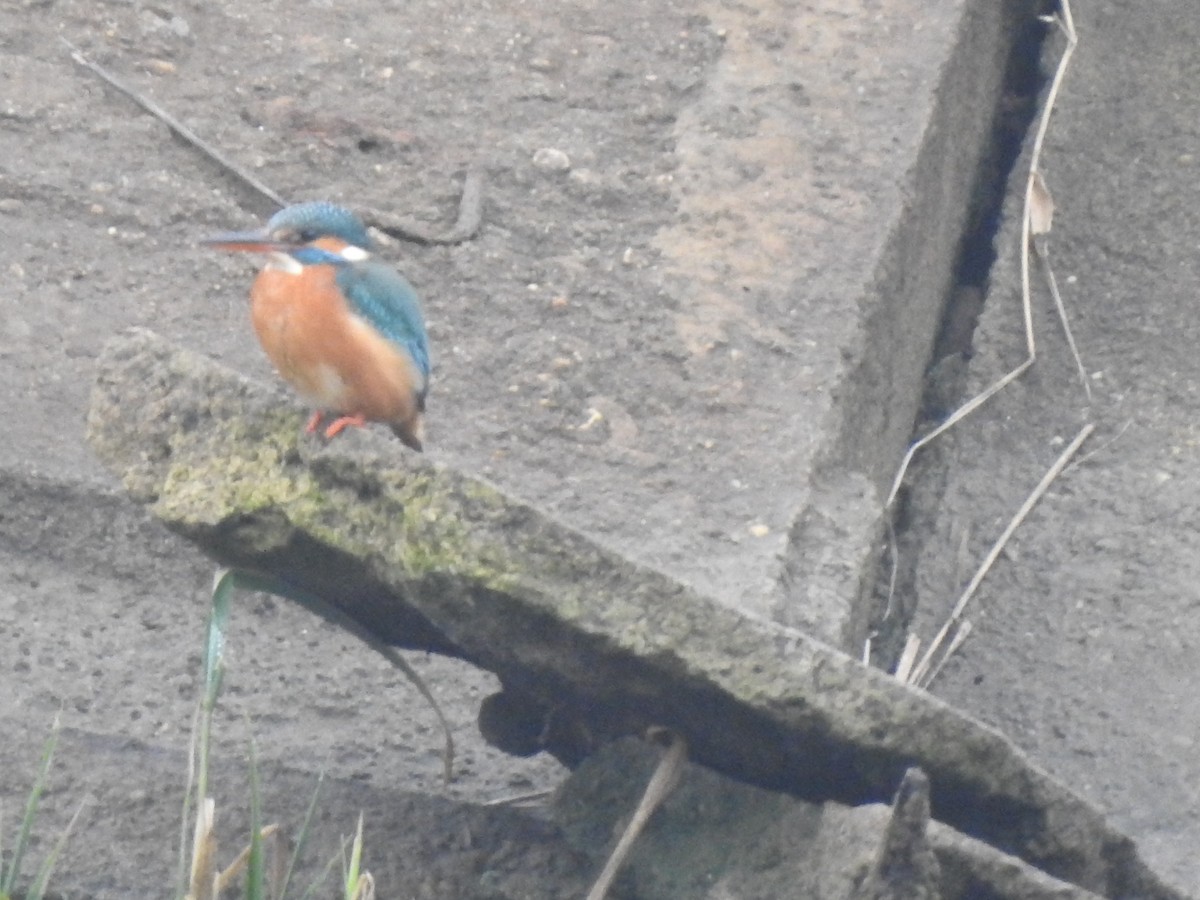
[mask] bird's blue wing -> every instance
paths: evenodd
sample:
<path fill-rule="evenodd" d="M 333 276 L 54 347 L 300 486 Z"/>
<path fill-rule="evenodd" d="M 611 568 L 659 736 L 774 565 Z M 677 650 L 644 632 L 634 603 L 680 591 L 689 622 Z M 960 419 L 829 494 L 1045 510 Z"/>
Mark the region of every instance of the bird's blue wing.
<path fill-rule="evenodd" d="M 353 310 L 388 339 L 402 348 L 410 355 L 426 382 L 429 376 L 431 364 L 427 333 L 418 298 L 413 288 L 399 273 L 384 263 L 370 260 L 341 266 L 335 280 Z"/>

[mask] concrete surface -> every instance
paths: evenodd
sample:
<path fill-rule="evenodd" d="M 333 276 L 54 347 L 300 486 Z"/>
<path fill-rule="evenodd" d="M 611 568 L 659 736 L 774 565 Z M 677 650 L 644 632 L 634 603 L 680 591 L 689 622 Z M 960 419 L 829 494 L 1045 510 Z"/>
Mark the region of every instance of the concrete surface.
<path fill-rule="evenodd" d="M 1061 450 L 1086 421 L 1097 424 L 1096 434 L 1017 533 L 968 613 L 975 632 L 933 688 L 938 695 L 1004 730 L 1043 764 L 1110 812 L 1170 881 L 1193 892 L 1200 883 L 1200 672 L 1195 664 L 1200 638 L 1200 591 L 1195 550 L 1200 492 L 1200 442 L 1196 437 L 1200 371 L 1197 287 L 1200 282 L 1200 130 L 1195 93 L 1200 16 L 1191 2 L 1167 2 L 1138 8 L 1100 0 L 1075 5 L 1080 43 L 1049 132 L 1042 166 L 1057 205 L 1049 252 L 1091 384 L 1093 400 L 1089 408 L 1043 282 L 1034 274 L 1039 359 L 1033 371 L 955 433 L 945 446 L 948 486 L 937 504 L 920 566 L 918 632 L 927 639 L 939 625 L 982 554 Z M 1023 344 L 1016 258 L 1013 197 L 970 372 L 976 390 L 1022 360 Z"/>
<path fill-rule="evenodd" d="M 486 230 L 464 247 L 393 249 L 425 297 L 438 359 L 430 412 L 433 455 L 496 480 L 616 548 L 719 594 L 839 638 L 861 626 L 850 613 L 871 558 L 879 489 L 916 409 L 913 384 L 950 271 L 944 248 L 966 216 L 958 136 L 969 146 L 993 108 L 984 88 L 1001 50 L 971 43 L 1025 6 L 984 2 L 766 3 L 754 6 L 578 2 L 549 15 L 541 5 L 420 0 L 400 6 L 310 5 L 165 2 L 154 5 L 61 0 L 0 8 L 0 215 L 8 239 L 0 247 L 0 372 L 9 388 L 10 432 L 0 450 L 4 496 L 3 628 L 21 657 L 11 664 L 6 718 L 36 736 L 65 702 L 68 725 L 180 749 L 187 726 L 208 567 L 122 507 L 82 442 L 82 418 L 94 359 L 105 339 L 129 324 L 148 324 L 264 380 L 271 379 L 245 323 L 246 268 L 196 251 L 196 238 L 271 212 L 170 137 L 166 130 L 71 63 L 55 39 L 61 32 L 288 195 L 394 206 L 431 222 L 449 219 L 465 166 L 482 159 L 490 166 Z M 1053 178 L 1077 177 L 1073 202 L 1058 182 L 1057 254 L 1074 245 L 1096 287 L 1076 319 L 1085 356 L 1144 423 L 1147 440 L 1120 440 L 1131 466 L 1109 469 L 1108 494 L 1085 509 L 1089 519 L 1124 497 L 1104 536 L 1106 567 L 1083 563 L 1084 574 L 1109 583 L 1128 569 L 1138 591 L 1186 595 L 1190 289 L 1195 280 L 1194 119 L 1187 106 L 1197 19 L 1185 0 L 1126 10 L 1098 0 L 1076 10 L 1084 43 L 1052 139 Z M 946 694 L 998 725 L 1141 836 L 1182 887 L 1194 887 L 1196 738 L 1181 682 L 1190 664 L 1188 602 L 1182 601 L 1156 616 L 1154 604 L 1094 609 L 1086 631 L 1060 632 L 1067 615 L 1047 615 L 992 642 L 981 695 L 972 684 Z M 258 684 L 229 699 L 228 753 L 242 749 L 242 710 L 254 716 L 264 753 L 381 782 L 436 781 L 437 764 L 420 741 L 429 728 L 384 673 L 368 688 L 342 637 L 265 601 L 251 616 L 252 669 L 308 701 L 282 705 Z M 974 448 L 1011 451 L 985 468 L 1024 488 L 1047 460 L 1039 419 L 1023 410 Z M 554 777 L 554 768 L 514 770 L 482 749 L 464 792 Z M 321 724 L 365 703 L 404 733 L 373 742 Z M 994 528 L 1017 502 L 1009 485 L 972 494 L 967 506 Z M 1016 397 L 1070 376 L 1049 353 Z M 546 146 L 569 154 L 569 172 L 540 169 L 532 160 Z M 988 328 L 998 353 L 1017 347 L 1010 322 Z M 477 700 L 488 689 L 457 671 L 442 677 Z M 20 795 L 19 762 L 5 758 L 6 793 Z M 1170 475 L 1168 489 L 1141 485 L 1148 470 Z M 927 553 L 958 557 L 957 535 Z M 930 607 L 948 595 L 941 585 L 921 590 Z M 338 662 L 326 679 L 311 658 Z M 1050 642 L 1021 650 L 1030 633 Z"/>
<path fill-rule="evenodd" d="M 9 42 L 20 62 L 10 86 L 9 211 L 20 240 L 3 262 L 14 278 L 2 350 L 16 387 L 13 413 L 29 424 L 0 454 L 7 466 L 35 460 L 44 474 L 99 474 L 80 443 L 58 438 L 59 422 L 80 422 L 90 366 L 104 336 L 127 324 L 145 324 L 266 379 L 271 377 L 245 324 L 246 260 L 215 258 L 195 245 L 201 236 L 269 212 L 68 57 L 55 41 L 56 27 L 288 196 L 326 196 L 432 218 L 449 216 L 464 166 L 487 166 L 487 228 L 460 248 L 393 248 L 427 303 L 437 371 L 430 399 L 430 453 L 468 471 L 478 471 L 623 551 L 738 605 L 817 630 L 836 642 L 863 625 L 855 605 L 873 568 L 878 496 L 910 431 L 929 350 L 994 113 L 1012 22 L 1028 4 L 914 0 L 688 5 L 582 3 L 546 17 L 519 0 L 490 7 L 429 1 L 354 18 L 324 7 L 294 18 L 265 7 L 167 5 L 158 9 L 68 3 L 13 18 Z M 533 162 L 546 147 L 567 154 L 569 172 Z M 399 50 L 379 35 L 404 35 Z"/>

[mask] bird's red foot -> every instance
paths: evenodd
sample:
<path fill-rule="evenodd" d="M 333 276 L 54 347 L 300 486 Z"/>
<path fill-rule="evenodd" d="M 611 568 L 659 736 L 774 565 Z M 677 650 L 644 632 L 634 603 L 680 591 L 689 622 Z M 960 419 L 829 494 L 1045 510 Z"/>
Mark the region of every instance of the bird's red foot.
<path fill-rule="evenodd" d="M 306 434 L 312 434 L 316 432 L 320 425 L 323 417 L 323 413 L 320 409 L 313 412 L 304 429 Z"/>
<path fill-rule="evenodd" d="M 363 427 L 366 423 L 365 417 L 360 414 L 355 415 L 339 417 L 326 428 L 324 434 L 327 439 L 331 439 L 348 427 Z"/>

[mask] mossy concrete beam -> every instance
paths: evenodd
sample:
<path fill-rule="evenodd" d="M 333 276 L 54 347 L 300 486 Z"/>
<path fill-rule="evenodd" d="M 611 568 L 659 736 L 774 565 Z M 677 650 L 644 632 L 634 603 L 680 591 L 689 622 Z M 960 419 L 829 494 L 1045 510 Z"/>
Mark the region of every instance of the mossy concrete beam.
<path fill-rule="evenodd" d="M 815 800 L 887 801 L 906 768 L 917 763 L 931 776 L 933 817 L 1006 850 L 1057 876 L 1107 896 L 1172 897 L 1143 866 L 1130 842 L 1107 826 L 1097 811 L 1029 762 L 1005 737 L 804 634 L 740 614 L 660 574 L 628 561 L 491 486 L 370 432 L 354 433 L 327 446 L 302 434 L 300 408 L 214 363 L 140 330 L 112 342 L 101 359 L 89 417 L 89 439 L 97 454 L 161 520 L 223 564 L 264 572 L 335 605 L 385 642 L 460 656 L 499 675 L 507 693 L 490 706 L 492 720 L 521 721 L 532 751 L 541 742 L 564 758 L 577 759 L 602 742 L 661 724 L 685 735 L 694 760 L 745 781 Z"/>

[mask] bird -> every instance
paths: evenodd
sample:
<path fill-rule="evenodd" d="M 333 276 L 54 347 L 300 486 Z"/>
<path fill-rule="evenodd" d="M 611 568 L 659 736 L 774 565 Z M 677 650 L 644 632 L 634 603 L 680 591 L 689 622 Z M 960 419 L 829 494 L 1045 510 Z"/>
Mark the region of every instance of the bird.
<path fill-rule="evenodd" d="M 315 410 L 305 429 L 314 434 L 328 415 L 334 418 L 322 432 L 329 440 L 347 428 L 373 422 L 386 423 L 407 447 L 422 452 L 424 441 L 423 419 L 431 369 L 429 342 L 420 303 L 412 286 L 396 269 L 372 256 L 374 246 L 361 219 L 348 209 L 329 202 L 313 201 L 288 206 L 273 215 L 261 230 L 227 232 L 204 239 L 203 243 L 222 250 L 264 253 L 268 259 L 251 286 L 251 316 L 259 342 L 277 371 Z"/>

